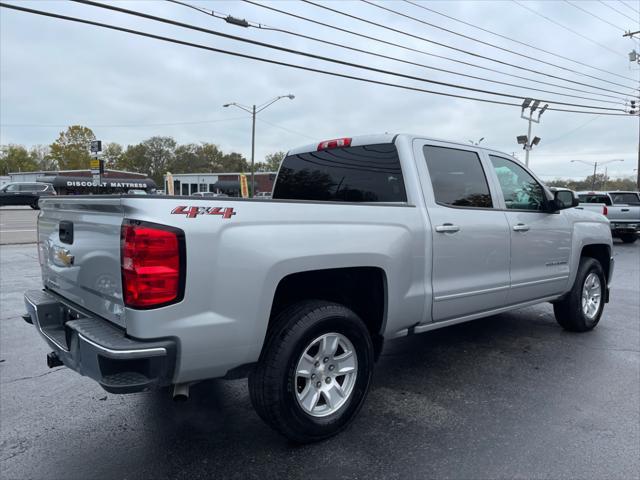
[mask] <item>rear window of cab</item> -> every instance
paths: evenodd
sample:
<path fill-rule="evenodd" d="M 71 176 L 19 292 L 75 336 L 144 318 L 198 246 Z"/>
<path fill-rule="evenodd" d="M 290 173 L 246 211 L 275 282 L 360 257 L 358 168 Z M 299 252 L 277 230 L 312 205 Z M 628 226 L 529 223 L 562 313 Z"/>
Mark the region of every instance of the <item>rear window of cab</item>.
<path fill-rule="evenodd" d="M 580 203 L 590 203 L 610 205 L 612 204 L 610 199 L 607 195 L 589 194 L 580 194 L 578 195 Z"/>
<path fill-rule="evenodd" d="M 385 144 L 335 148 L 287 156 L 284 160 L 278 174 L 273 194 L 274 199 L 308 200 L 346 202 L 385 202 L 394 203 L 407 201 L 403 177 L 397 150 L 394 144 Z"/>

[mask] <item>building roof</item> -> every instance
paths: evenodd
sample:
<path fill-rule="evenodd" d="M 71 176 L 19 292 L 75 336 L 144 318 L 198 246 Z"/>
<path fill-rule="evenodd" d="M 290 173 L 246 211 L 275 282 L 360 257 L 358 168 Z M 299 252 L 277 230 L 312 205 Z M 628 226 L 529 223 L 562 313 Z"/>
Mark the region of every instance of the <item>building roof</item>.
<path fill-rule="evenodd" d="M 44 176 L 52 175 L 71 174 L 79 172 L 87 172 L 91 169 L 74 169 L 72 170 L 63 170 L 41 171 L 33 171 L 13 172 L 9 172 L 8 175 L 34 174 L 37 175 L 46 175 Z M 143 173 L 137 172 L 126 171 L 114 169 L 105 169 L 105 172 L 123 173 L 131 175 L 135 175 L 145 178 L 149 175 Z"/>
<path fill-rule="evenodd" d="M 199 173 L 171 173 L 174 177 L 177 176 L 219 176 L 230 175 L 228 176 L 235 175 L 250 175 L 250 172 L 203 172 Z M 255 175 L 273 175 L 277 174 L 277 172 L 255 172 Z M 164 174 L 165 179 L 167 174 Z"/>

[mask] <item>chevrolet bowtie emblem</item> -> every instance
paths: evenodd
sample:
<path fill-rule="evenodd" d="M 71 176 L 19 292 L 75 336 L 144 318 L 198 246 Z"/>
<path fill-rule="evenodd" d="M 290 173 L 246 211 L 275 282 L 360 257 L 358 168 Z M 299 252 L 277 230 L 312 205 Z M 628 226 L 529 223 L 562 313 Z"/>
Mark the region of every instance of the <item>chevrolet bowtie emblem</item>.
<path fill-rule="evenodd" d="M 73 265 L 74 261 L 74 255 L 71 255 L 69 250 L 65 248 L 59 247 L 55 247 L 54 264 L 63 267 L 69 267 Z"/>

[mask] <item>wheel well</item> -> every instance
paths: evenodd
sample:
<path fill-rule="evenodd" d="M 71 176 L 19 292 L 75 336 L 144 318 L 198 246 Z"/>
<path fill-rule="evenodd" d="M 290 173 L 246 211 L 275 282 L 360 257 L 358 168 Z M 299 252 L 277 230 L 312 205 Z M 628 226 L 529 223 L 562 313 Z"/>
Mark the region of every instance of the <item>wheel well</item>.
<path fill-rule="evenodd" d="M 382 333 L 386 308 L 386 277 L 382 269 L 375 267 L 351 267 L 345 268 L 317 270 L 290 274 L 281 280 L 276 290 L 271 310 L 267 334 L 279 313 L 289 306 L 303 300 L 325 300 L 339 303 L 353 310 L 365 323 L 371 335 L 375 350 L 375 358 L 377 359 L 382 349 L 383 338 Z"/>
<path fill-rule="evenodd" d="M 611 252 L 609 246 L 604 244 L 593 244 L 584 246 L 581 252 L 581 257 L 588 257 L 596 259 L 601 265 L 604 271 L 606 280 L 609 281 L 610 266 Z"/>

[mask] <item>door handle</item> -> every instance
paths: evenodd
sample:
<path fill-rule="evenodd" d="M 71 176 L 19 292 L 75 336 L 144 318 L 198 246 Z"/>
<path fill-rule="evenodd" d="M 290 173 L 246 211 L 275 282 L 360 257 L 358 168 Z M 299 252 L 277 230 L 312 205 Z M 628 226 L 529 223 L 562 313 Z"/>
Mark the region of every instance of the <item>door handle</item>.
<path fill-rule="evenodd" d="M 627 212 L 630 210 L 627 208 L 622 208 L 621 211 L 623 212 Z"/>
<path fill-rule="evenodd" d="M 443 233 L 454 233 L 459 231 L 460 227 L 456 225 L 454 225 L 450 223 L 446 223 L 442 225 L 440 225 L 435 227 L 436 232 Z"/>
<path fill-rule="evenodd" d="M 528 225 L 521 223 L 519 223 L 513 226 L 513 228 L 514 231 L 519 231 L 524 232 L 529 231 L 530 227 Z"/>

